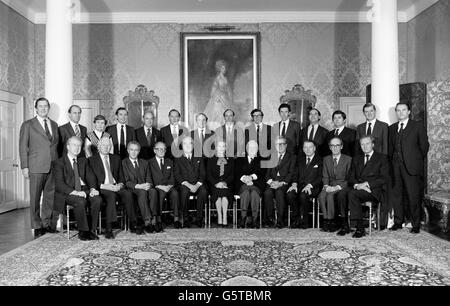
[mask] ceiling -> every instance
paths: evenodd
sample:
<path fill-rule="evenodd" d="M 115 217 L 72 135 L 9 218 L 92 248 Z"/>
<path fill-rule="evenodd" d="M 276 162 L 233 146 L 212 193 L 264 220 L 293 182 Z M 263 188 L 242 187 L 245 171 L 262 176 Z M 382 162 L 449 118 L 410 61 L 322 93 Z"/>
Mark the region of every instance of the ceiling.
<path fill-rule="evenodd" d="M 367 22 L 367 12 L 369 8 L 366 0 L 75 0 L 78 16 L 77 23 L 96 22 L 192 22 L 198 23 L 205 22 L 302 22 Z M 1 0 L 33 22 L 38 23 L 45 23 L 46 0 Z M 398 0 L 399 21 L 404 22 L 408 21 L 439 0 Z"/>

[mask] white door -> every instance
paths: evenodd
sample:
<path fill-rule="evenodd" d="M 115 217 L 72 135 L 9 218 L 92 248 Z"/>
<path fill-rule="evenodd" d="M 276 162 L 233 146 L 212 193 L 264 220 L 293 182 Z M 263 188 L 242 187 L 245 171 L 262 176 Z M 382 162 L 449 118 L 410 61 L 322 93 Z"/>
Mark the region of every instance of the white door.
<path fill-rule="evenodd" d="M 351 128 L 356 129 L 357 125 L 366 121 L 366 119 L 363 113 L 363 107 L 366 102 L 366 97 L 340 97 L 340 109 L 345 113 L 347 118 L 346 122 L 346 126 Z"/>
<path fill-rule="evenodd" d="M 20 167 L 18 146 L 19 148 L 19 136 L 20 126 L 23 121 L 23 97 L 9 93 L 4 91 L 0 91 L 0 213 L 15 209 L 20 207 L 24 207 L 26 196 L 24 182 L 25 181 L 21 173 Z"/>
<path fill-rule="evenodd" d="M 80 124 L 86 127 L 87 127 L 87 132 L 89 132 L 93 130 L 93 121 L 96 115 L 100 114 L 100 109 L 99 100 L 74 100 L 73 103 L 81 107 L 82 111 L 80 122 Z"/>

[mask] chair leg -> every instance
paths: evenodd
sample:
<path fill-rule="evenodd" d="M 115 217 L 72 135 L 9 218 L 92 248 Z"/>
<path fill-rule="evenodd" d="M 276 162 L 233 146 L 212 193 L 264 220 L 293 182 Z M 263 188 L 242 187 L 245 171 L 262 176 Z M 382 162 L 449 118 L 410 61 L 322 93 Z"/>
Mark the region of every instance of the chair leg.
<path fill-rule="evenodd" d="M 381 203 L 378 203 L 377 212 L 377 230 L 380 231 L 380 223 L 381 207 Z"/>
<path fill-rule="evenodd" d="M 371 236 L 372 226 L 372 204 L 370 204 L 369 207 L 369 236 Z"/>
<path fill-rule="evenodd" d="M 291 216 L 290 218 L 291 214 L 290 205 L 288 205 L 288 228 L 290 228 L 291 221 L 290 223 L 291 220 Z"/>
<path fill-rule="evenodd" d="M 102 220 L 101 209 L 99 212 L 99 220 L 98 224 L 99 224 L 98 232 L 99 236 L 102 232 Z"/>
<path fill-rule="evenodd" d="M 259 223 L 260 227 L 259 227 L 261 230 L 262 226 L 262 201 L 260 198 L 259 207 Z"/>
<path fill-rule="evenodd" d="M 315 228 L 315 224 L 316 214 L 315 215 L 316 209 L 316 203 L 315 199 L 312 199 L 312 205 L 313 203 L 312 208 L 312 228 Z"/>
<path fill-rule="evenodd" d="M 66 225 L 67 229 L 67 238 L 69 241 L 70 237 L 70 219 L 69 215 L 70 211 L 68 206 L 66 206 L 66 213 L 67 213 L 66 217 L 67 227 Z M 62 226 L 62 232 L 63 230 L 63 224 Z"/>
<path fill-rule="evenodd" d="M 208 227 L 210 230 L 211 216 L 211 201 L 208 201 Z"/>
<path fill-rule="evenodd" d="M 204 219 L 203 224 L 204 222 L 204 227 L 206 230 L 207 226 L 207 215 L 208 213 L 207 208 L 207 204 L 205 201 L 204 208 Z"/>
<path fill-rule="evenodd" d="M 318 202 L 316 206 L 317 214 L 317 227 L 319 230 L 320 226 L 320 208 L 318 204 Z"/>

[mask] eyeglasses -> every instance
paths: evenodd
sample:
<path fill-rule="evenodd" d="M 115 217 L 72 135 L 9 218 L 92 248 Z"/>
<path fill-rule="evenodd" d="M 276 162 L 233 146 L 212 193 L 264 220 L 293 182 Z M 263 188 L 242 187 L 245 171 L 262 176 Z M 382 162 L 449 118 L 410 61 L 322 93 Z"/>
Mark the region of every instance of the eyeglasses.
<path fill-rule="evenodd" d="M 155 150 L 160 151 L 166 151 L 166 148 L 155 148 Z"/>
<path fill-rule="evenodd" d="M 340 144 L 338 145 L 328 145 L 331 147 L 338 148 L 336 147 L 340 147 L 343 145 Z"/>
<path fill-rule="evenodd" d="M 287 145 L 287 143 L 277 143 L 277 145 Z"/>
<path fill-rule="evenodd" d="M 254 114 L 253 117 L 261 117 L 264 115 L 260 114 Z"/>

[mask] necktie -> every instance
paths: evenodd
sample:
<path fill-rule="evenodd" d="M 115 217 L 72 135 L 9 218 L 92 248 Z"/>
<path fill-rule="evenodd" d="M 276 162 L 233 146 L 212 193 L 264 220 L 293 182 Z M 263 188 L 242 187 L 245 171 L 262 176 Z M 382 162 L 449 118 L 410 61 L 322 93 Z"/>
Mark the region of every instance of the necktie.
<path fill-rule="evenodd" d="M 340 135 L 338 134 L 339 130 L 337 129 L 335 129 L 335 136 L 336 136 Z"/>
<path fill-rule="evenodd" d="M 310 163 L 311 160 L 308 156 L 306 165 L 307 167 Z"/>
<path fill-rule="evenodd" d="M 138 184 L 142 184 L 143 183 L 143 179 L 142 179 L 138 163 L 136 162 L 138 161 L 134 161 L 134 167 L 138 181 Z"/>
<path fill-rule="evenodd" d="M 259 146 L 259 139 L 260 125 L 257 125 L 256 134 L 257 138 L 256 136 L 256 140 Z"/>
<path fill-rule="evenodd" d="M 151 129 L 149 128 L 147 128 L 147 133 L 146 137 L 147 139 L 148 145 L 151 145 Z"/>
<path fill-rule="evenodd" d="M 187 157 L 189 162 L 191 162 L 191 156 L 189 154 Z"/>
<path fill-rule="evenodd" d="M 281 136 L 283 136 L 284 138 L 286 130 L 285 123 L 284 121 L 283 123 L 283 128 L 282 126 Z"/>
<path fill-rule="evenodd" d="M 79 126 L 77 123 L 75 126 L 75 134 L 77 137 L 81 137 L 81 133 L 79 127 Z"/>
<path fill-rule="evenodd" d="M 280 164 L 282 159 L 283 155 L 280 154 L 279 156 L 278 165 Z"/>
<path fill-rule="evenodd" d="M 203 143 L 205 138 L 204 131 L 203 129 L 200 130 L 201 136 L 201 143 Z"/>
<path fill-rule="evenodd" d="M 159 164 L 161 171 L 163 168 L 164 163 L 162 158 L 160 158 L 159 160 Z"/>
<path fill-rule="evenodd" d="M 74 157 L 73 160 L 73 166 L 75 182 L 75 190 L 77 191 L 81 191 L 81 185 L 79 173 L 78 168 L 77 160 Z"/>
<path fill-rule="evenodd" d="M 105 183 L 108 182 L 109 184 L 113 184 L 113 177 L 111 171 L 111 169 L 108 158 L 108 156 L 107 154 L 104 158 L 106 169 L 106 178 Z"/>
<path fill-rule="evenodd" d="M 365 160 L 364 165 L 366 165 L 369 160 L 370 155 L 368 154 L 365 155 Z"/>
<path fill-rule="evenodd" d="M 314 137 L 314 126 L 311 126 L 311 130 L 309 136 L 309 140 L 311 140 L 312 141 Z"/>
<path fill-rule="evenodd" d="M 336 176 L 336 170 L 338 165 L 338 161 L 337 158 L 334 158 L 333 171 Z"/>
<path fill-rule="evenodd" d="M 400 129 L 398 133 L 400 134 L 398 135 L 401 135 L 404 129 L 403 130 L 404 123 L 401 123 L 400 125 Z"/>
<path fill-rule="evenodd" d="M 49 130 L 47 123 L 47 119 L 44 119 L 44 122 L 45 132 L 50 142 L 51 140 L 52 142 L 52 136 Z"/>
<path fill-rule="evenodd" d="M 120 140 L 119 154 L 121 155 L 121 156 L 125 154 L 125 138 L 124 125 L 121 125 Z"/>
<path fill-rule="evenodd" d="M 371 122 L 369 122 L 368 125 L 367 133 L 365 134 L 370 135 L 372 134 Z"/>

